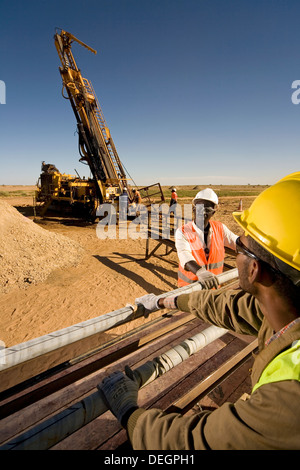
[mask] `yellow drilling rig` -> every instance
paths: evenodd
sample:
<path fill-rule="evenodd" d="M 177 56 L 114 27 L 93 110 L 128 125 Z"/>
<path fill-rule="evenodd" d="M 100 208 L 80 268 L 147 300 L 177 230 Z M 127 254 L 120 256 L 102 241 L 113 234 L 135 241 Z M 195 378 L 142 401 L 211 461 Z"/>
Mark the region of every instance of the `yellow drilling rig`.
<path fill-rule="evenodd" d="M 84 179 L 77 175 L 61 174 L 55 165 L 42 162 L 41 173 L 37 185 L 36 202 L 41 203 L 40 215 L 44 215 L 49 208 L 56 209 L 64 212 L 68 212 L 91 221 L 95 221 L 97 208 L 100 204 L 117 202 L 120 195 L 127 189 L 130 198 L 131 189 L 128 184 L 128 180 L 114 144 L 112 137 L 108 128 L 100 106 L 90 81 L 82 77 L 80 70 L 77 66 L 70 47 L 74 41 L 96 54 L 96 51 L 66 31 L 61 30 L 54 35 L 55 44 L 61 63 L 59 68 L 63 85 L 62 95 L 69 100 L 76 119 L 79 138 L 79 145 L 80 161 L 88 165 L 93 178 Z M 158 185 L 161 200 L 165 200 L 159 182 L 151 186 L 139 189 L 149 198 L 147 189 Z"/>

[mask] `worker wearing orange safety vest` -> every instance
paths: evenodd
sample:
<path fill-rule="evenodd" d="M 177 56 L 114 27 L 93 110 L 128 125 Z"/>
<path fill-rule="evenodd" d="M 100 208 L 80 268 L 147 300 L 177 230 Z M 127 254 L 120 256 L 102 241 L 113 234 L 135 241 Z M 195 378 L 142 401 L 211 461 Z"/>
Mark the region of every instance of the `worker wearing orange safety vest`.
<path fill-rule="evenodd" d="M 171 193 L 170 207 L 177 203 L 178 197 L 176 190 L 176 188 L 172 188 Z"/>
<path fill-rule="evenodd" d="M 218 281 L 216 275 L 223 272 L 225 250 L 225 246 L 235 251 L 235 241 L 238 236 L 229 230 L 226 225 L 218 221 L 210 220 L 216 211 L 218 204 L 218 198 L 215 192 L 211 188 L 207 188 L 197 193 L 193 201 L 193 220 L 175 231 L 175 243 L 179 260 L 178 277 L 178 286 L 182 287 L 198 280 L 203 283 L 205 287 L 209 288 L 218 286 Z"/>

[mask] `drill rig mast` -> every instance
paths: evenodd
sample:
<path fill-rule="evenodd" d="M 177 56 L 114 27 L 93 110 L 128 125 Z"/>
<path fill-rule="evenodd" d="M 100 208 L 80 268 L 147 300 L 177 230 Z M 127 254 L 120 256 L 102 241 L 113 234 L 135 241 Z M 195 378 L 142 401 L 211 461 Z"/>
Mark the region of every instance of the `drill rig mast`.
<path fill-rule="evenodd" d="M 54 37 L 55 44 L 61 63 L 59 69 L 63 84 L 63 95 L 70 103 L 76 119 L 79 138 L 79 145 L 80 161 L 88 165 L 92 175 L 92 179 L 82 179 L 78 176 L 61 174 L 53 164 L 46 164 L 42 161 L 42 172 L 39 179 L 36 201 L 43 203 L 41 215 L 44 215 L 48 208 L 54 207 L 67 212 L 71 209 L 71 212 L 86 217 L 91 220 L 95 219 L 98 205 L 103 203 L 116 201 L 125 188 L 128 189 L 126 175 L 108 128 L 100 106 L 91 83 L 87 79 L 82 77 L 80 70 L 77 66 L 71 50 L 72 43 L 76 42 L 96 54 L 96 51 L 85 44 L 66 31 L 61 30 L 60 34 L 57 31 Z M 64 95 L 65 89 L 67 96 Z"/>
<path fill-rule="evenodd" d="M 91 83 L 87 79 L 82 77 L 81 73 L 77 66 L 71 50 L 71 46 L 74 41 L 96 54 L 96 51 L 77 39 L 71 34 L 62 30 L 59 35 L 57 32 L 54 37 L 56 47 L 62 66 L 59 68 L 63 83 L 63 86 L 66 91 L 76 118 L 79 137 L 79 145 L 81 157 L 79 161 L 85 161 L 89 166 L 96 184 L 96 190 L 100 204 L 106 201 L 106 187 L 110 186 L 115 188 L 115 195 L 120 194 L 127 185 L 126 175 L 107 126 L 101 109 Z"/>
<path fill-rule="evenodd" d="M 88 165 L 91 171 L 93 179 L 81 179 L 77 172 L 77 176 L 61 174 L 53 164 L 46 164 L 42 161 L 42 172 L 39 179 L 36 195 L 36 201 L 43 203 L 40 215 L 44 215 L 48 208 L 53 207 L 74 213 L 93 221 L 96 217 L 97 208 L 99 204 L 116 202 L 126 188 L 129 196 L 131 196 L 125 172 L 91 83 L 82 76 L 71 51 L 72 43 L 76 42 L 96 55 L 96 51 L 66 31 L 61 30 L 54 35 L 55 46 L 61 62 L 59 69 L 63 85 L 63 97 L 69 100 L 76 119 L 79 138 L 79 145 L 80 161 Z M 140 189 L 150 202 L 149 191 L 153 193 L 153 187 L 158 185 L 160 198 L 164 202 L 164 197 L 159 183 Z"/>

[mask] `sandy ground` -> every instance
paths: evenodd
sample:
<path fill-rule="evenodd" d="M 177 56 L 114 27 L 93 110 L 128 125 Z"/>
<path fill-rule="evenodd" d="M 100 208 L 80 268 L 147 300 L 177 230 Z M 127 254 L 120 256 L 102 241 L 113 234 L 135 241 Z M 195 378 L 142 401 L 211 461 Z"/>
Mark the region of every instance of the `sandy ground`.
<path fill-rule="evenodd" d="M 134 303 L 135 298 L 151 292 L 157 294 L 177 288 L 177 256 L 175 252 L 165 256 L 165 247 L 160 247 L 155 256 L 145 261 L 146 240 L 98 239 L 96 231 L 97 224 L 88 225 L 78 220 L 70 220 L 57 217 L 48 217 L 37 218 L 35 223 L 46 231 L 65 236 L 81 245 L 84 251 L 80 263 L 75 266 L 56 269 L 43 281 L 19 287 L 14 285 L 9 292 L 0 294 L 0 339 L 8 347 L 98 316 L 123 307 L 128 303 Z M 239 197 L 221 198 L 216 218 L 224 223 L 235 233 L 241 233 L 231 214 L 238 207 Z M 33 220 L 32 196 L 12 196 L 3 198 L 5 202 L 17 208 L 24 217 Z M 244 197 L 243 202 L 243 209 L 249 207 L 253 197 Z M 150 249 L 154 248 L 157 242 L 150 239 Z M 14 190 L 23 188 L 6 186 L 5 190 Z"/>

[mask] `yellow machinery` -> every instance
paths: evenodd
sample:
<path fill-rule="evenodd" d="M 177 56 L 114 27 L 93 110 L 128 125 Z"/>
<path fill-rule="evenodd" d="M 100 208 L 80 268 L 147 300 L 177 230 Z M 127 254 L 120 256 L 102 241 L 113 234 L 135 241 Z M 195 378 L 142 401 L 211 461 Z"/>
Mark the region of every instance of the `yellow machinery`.
<path fill-rule="evenodd" d="M 80 161 L 89 165 L 93 178 L 83 179 L 78 176 L 61 174 L 54 165 L 42 163 L 42 171 L 38 183 L 38 189 L 36 195 L 36 201 L 42 203 L 41 215 L 45 213 L 50 206 L 59 208 L 68 209 L 77 214 L 91 220 L 95 219 L 97 206 L 106 202 L 114 202 L 128 185 L 124 169 L 120 160 L 91 83 L 81 75 L 71 51 L 72 42 L 75 41 L 96 55 L 96 51 L 85 44 L 66 31 L 62 30 L 54 36 L 55 44 L 62 66 L 59 68 L 63 84 L 63 96 L 69 100 L 76 118 L 79 138 Z"/>
<path fill-rule="evenodd" d="M 42 172 L 39 178 L 36 199 L 39 202 L 43 203 L 41 208 L 40 215 L 44 215 L 50 207 L 55 210 L 65 213 L 71 213 L 76 216 L 82 217 L 93 222 L 95 218 L 95 213 L 98 201 L 95 184 L 93 180 L 60 173 L 54 165 L 42 163 Z"/>

